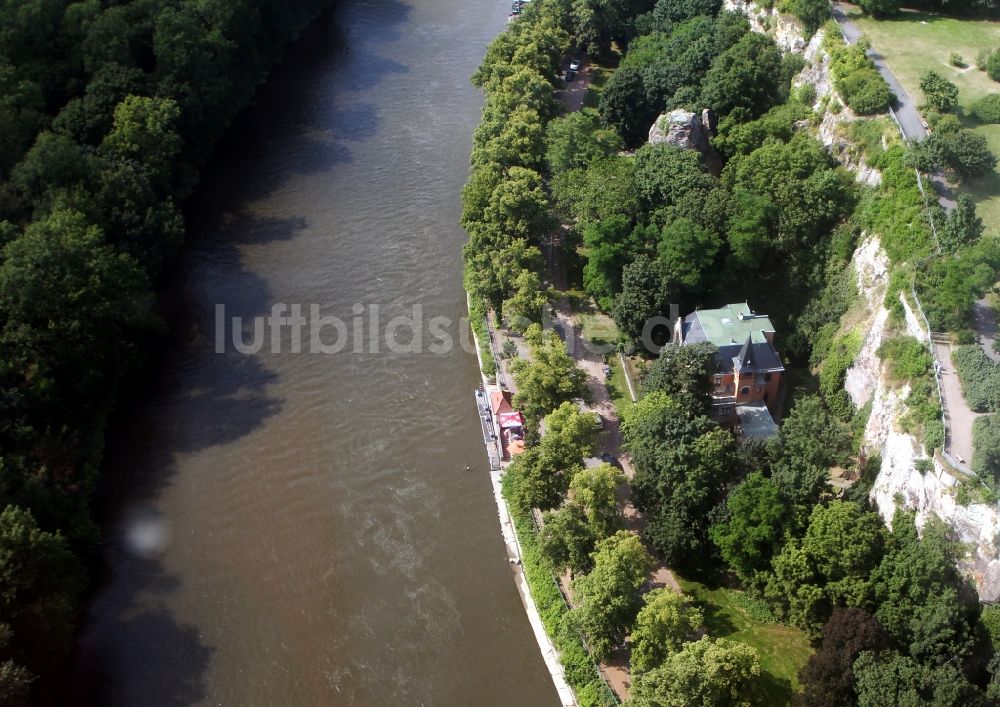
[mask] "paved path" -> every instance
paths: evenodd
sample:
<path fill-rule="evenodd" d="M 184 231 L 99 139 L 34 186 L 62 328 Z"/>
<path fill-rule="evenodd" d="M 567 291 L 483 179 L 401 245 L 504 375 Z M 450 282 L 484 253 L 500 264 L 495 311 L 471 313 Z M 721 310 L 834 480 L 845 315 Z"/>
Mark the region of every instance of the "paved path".
<path fill-rule="evenodd" d="M 892 109 L 905 139 L 910 142 L 919 142 L 927 137 L 927 129 L 917 107 L 916 101 L 905 89 L 892 72 L 887 62 L 873 47 L 866 52 L 897 97 Z M 849 44 L 854 44 L 864 35 L 854 22 L 850 20 L 840 3 L 834 3 L 832 14 L 840 26 Z M 947 211 L 951 211 L 956 204 L 953 192 L 941 173 L 934 173 L 929 178 L 937 194 L 940 205 Z"/>
<path fill-rule="evenodd" d="M 994 311 L 985 298 L 977 301 L 974 306 L 973 313 L 973 321 L 974 327 L 979 336 L 981 345 L 987 356 L 995 362 L 1000 362 L 1000 355 L 994 350 L 994 343 L 997 339 L 998 331 Z"/>
<path fill-rule="evenodd" d="M 979 414 L 972 411 L 967 403 L 962 390 L 960 381 L 952 361 L 950 344 L 934 342 L 935 354 L 941 365 L 940 374 L 943 402 L 949 423 L 947 432 L 949 436 L 947 447 L 950 453 L 961 463 L 967 465 L 971 462 L 973 454 L 973 424 Z"/>

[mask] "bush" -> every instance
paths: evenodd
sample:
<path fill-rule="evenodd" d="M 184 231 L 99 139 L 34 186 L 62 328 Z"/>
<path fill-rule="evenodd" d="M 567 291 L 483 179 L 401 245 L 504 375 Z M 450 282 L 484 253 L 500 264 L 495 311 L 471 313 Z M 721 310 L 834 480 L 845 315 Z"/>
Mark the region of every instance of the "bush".
<path fill-rule="evenodd" d="M 989 479 L 997 479 L 1000 475 L 1000 415 L 990 415 L 977 418 L 974 423 L 973 431 L 974 453 L 971 465 L 973 470 L 982 477 Z"/>
<path fill-rule="evenodd" d="M 893 100 L 894 95 L 886 82 L 875 68 L 865 68 L 850 73 L 836 82 L 836 88 L 847 104 L 854 112 L 860 115 L 868 115 L 885 111 Z"/>
<path fill-rule="evenodd" d="M 971 110 L 972 115 L 979 121 L 983 123 L 1000 123 L 1000 93 L 996 93 L 987 95 L 973 103 Z"/>
<path fill-rule="evenodd" d="M 949 81 L 934 71 L 927 71 L 921 76 L 920 87 L 924 94 L 928 106 L 942 112 L 946 112 L 952 110 L 958 102 L 958 89 L 957 85 Z"/>
<path fill-rule="evenodd" d="M 884 340 L 877 352 L 879 358 L 886 362 L 892 378 L 900 382 L 905 382 L 924 376 L 931 370 L 933 363 L 932 357 L 924 345 L 914 337 L 904 336 Z"/>
<path fill-rule="evenodd" d="M 1000 81 L 1000 48 L 992 52 L 988 58 L 985 65 L 985 69 L 990 78 L 996 81 Z"/>
<path fill-rule="evenodd" d="M 949 63 L 953 66 L 960 68 L 965 68 L 966 64 L 962 55 L 956 52 L 954 52 L 949 55 Z"/>
<path fill-rule="evenodd" d="M 851 46 L 846 45 L 837 33 L 827 33 L 824 44 L 831 57 L 831 70 L 836 90 L 847 105 L 859 115 L 866 115 L 886 110 L 894 98 L 893 93 L 866 53 L 867 44 L 863 41 Z"/>
<path fill-rule="evenodd" d="M 508 503 L 521 549 L 524 574 L 547 634 L 552 640 L 559 653 L 567 681 L 573 689 L 580 704 L 585 707 L 609 707 L 617 701 L 602 681 L 593 660 L 587 652 L 569 613 L 569 609 L 551 573 L 547 568 L 538 546 L 538 538 L 529 511 L 518 507 L 516 503 L 512 503 L 514 478 L 508 474 L 503 477 L 503 494 Z"/>
<path fill-rule="evenodd" d="M 992 53 L 989 49 L 982 49 L 977 54 L 975 64 L 978 69 L 985 71 Z"/>
<path fill-rule="evenodd" d="M 960 346 L 953 354 L 953 360 L 962 385 L 964 395 L 969 406 L 976 412 L 1000 412 L 1000 365 L 991 360 L 979 345 Z"/>

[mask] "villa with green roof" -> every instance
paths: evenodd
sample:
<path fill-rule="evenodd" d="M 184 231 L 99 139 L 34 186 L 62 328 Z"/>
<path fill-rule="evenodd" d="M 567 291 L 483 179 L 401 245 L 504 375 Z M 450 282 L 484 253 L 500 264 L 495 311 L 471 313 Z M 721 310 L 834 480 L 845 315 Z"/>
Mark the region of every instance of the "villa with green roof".
<path fill-rule="evenodd" d="M 685 346 L 708 341 L 717 347 L 716 364 L 711 383 L 713 405 L 711 415 L 719 424 L 735 428 L 744 437 L 769 437 L 777 432 L 776 418 L 780 416 L 784 367 L 774 344 L 775 329 L 767 316 L 755 313 L 747 303 L 725 305 L 719 309 L 697 310 L 675 322 L 674 343 Z"/>

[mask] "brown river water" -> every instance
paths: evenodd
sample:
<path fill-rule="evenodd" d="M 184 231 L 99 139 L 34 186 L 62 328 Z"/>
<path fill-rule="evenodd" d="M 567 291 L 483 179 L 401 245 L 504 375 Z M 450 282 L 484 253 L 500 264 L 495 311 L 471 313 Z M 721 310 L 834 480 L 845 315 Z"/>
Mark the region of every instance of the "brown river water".
<path fill-rule="evenodd" d="M 225 317 L 241 316 L 250 343 L 253 318 L 270 314 L 273 303 L 312 305 L 353 325 L 358 306 L 379 305 L 382 324 L 420 304 L 424 318 L 448 316 L 455 338 L 464 309 L 461 273 L 460 195 L 482 97 L 468 82 L 490 39 L 504 26 L 507 0 L 345 0 L 306 31 L 219 148 L 196 199 L 191 238 L 166 304 L 174 339 L 109 431 L 108 465 L 99 504 L 105 529 L 101 552 L 106 571 L 88 605 L 69 702 L 81 705 L 167 706 L 392 705 L 554 705 L 558 702 L 515 588 L 502 544 L 472 392 L 479 379 L 475 356 L 457 346 L 447 352 L 395 353 L 386 349 L 353 353 L 354 340 L 339 354 L 310 353 L 310 336 L 303 336 L 302 353 L 292 353 L 289 327 L 253 355 L 236 352 L 227 327 L 224 353 L 216 353 L 216 305 L 225 304 Z"/>

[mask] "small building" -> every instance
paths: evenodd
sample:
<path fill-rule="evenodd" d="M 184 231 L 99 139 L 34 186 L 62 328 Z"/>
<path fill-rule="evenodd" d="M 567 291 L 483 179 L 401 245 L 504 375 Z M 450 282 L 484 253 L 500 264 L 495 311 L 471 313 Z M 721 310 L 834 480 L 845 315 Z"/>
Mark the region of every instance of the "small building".
<path fill-rule="evenodd" d="M 510 392 L 505 390 L 493 390 L 490 395 L 490 405 L 496 428 L 499 432 L 499 437 L 504 461 L 508 461 L 514 456 L 524 451 L 524 420 L 523 415 L 512 408 Z"/>
<path fill-rule="evenodd" d="M 780 355 L 774 346 L 775 329 L 767 315 L 755 313 L 747 303 L 726 305 L 717 309 L 697 310 L 675 322 L 674 342 L 681 345 L 709 342 L 717 347 L 715 370 L 711 377 L 712 417 L 722 425 L 747 427 L 754 431 L 746 436 L 762 437 L 771 436 L 778 428 L 773 420 L 780 417 L 784 389 L 783 382 L 784 367 Z M 770 424 L 761 417 L 762 410 L 768 416 Z"/>

